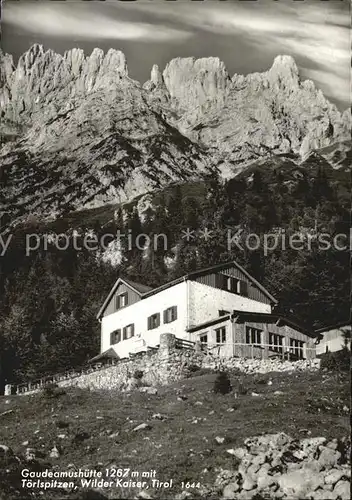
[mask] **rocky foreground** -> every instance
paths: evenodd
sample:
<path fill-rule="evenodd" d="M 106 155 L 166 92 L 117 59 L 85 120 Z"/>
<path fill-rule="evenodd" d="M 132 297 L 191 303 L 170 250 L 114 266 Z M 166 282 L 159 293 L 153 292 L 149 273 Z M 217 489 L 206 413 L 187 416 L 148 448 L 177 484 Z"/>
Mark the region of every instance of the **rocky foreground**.
<path fill-rule="evenodd" d="M 229 372 L 232 390 L 225 394 L 215 392 L 214 385 L 219 375 L 198 370 L 185 379 L 168 385 L 128 391 L 92 391 L 74 388 L 58 388 L 31 395 L 0 397 L 0 500 L 24 500 L 42 498 L 46 500 L 116 500 L 140 498 L 158 500 L 173 499 L 252 499 L 257 500 L 277 498 L 313 500 L 318 499 L 342 500 L 349 497 L 350 467 L 349 411 L 350 391 L 348 374 L 317 371 L 248 374 Z M 22 488 L 21 471 L 26 468 L 36 472 L 46 470 L 55 472 L 85 470 L 101 471 L 124 466 L 138 472 L 154 470 L 159 481 L 173 481 L 172 487 L 166 490 L 150 487 L 106 487 L 93 484 L 84 487 L 78 483 L 76 488 L 50 488 L 46 490 Z"/>
<path fill-rule="evenodd" d="M 351 441 L 347 438 L 327 440 L 323 437 L 293 438 L 284 433 L 279 433 L 252 437 L 245 439 L 243 447 L 226 449 L 227 453 L 234 457 L 235 468 L 220 470 L 213 485 L 205 485 L 197 492 L 207 498 L 236 499 L 274 499 L 341 500 L 348 500 L 350 496 L 350 488 L 351 470 L 350 465 Z M 7 485 L 7 494 L 14 493 L 17 497 L 21 471 L 26 468 L 35 471 L 44 470 L 46 464 L 39 461 L 43 454 L 32 448 L 27 448 L 22 457 L 15 456 L 12 449 L 0 443 L 0 465 L 5 472 L 2 476 L 3 487 Z M 96 499 L 115 498 L 108 491 L 105 497 L 102 487 L 95 490 Z M 145 490 L 141 490 L 134 498 L 151 499 L 155 498 Z M 179 500 L 192 498 L 192 494 L 186 490 L 174 496 Z M 54 447 L 50 453 L 50 459 L 58 459 L 60 454 L 58 448 Z M 132 430 L 136 432 L 148 431 L 149 425 L 142 424 Z M 226 441 L 224 437 L 216 436 L 215 440 L 219 445 Z M 64 498 L 72 498 L 73 491 L 65 491 Z M 78 497 L 74 492 L 74 498 L 85 498 L 86 492 L 81 492 L 83 496 Z M 163 415 L 155 414 L 154 418 L 163 420 Z"/>
<path fill-rule="evenodd" d="M 222 470 L 217 477 L 214 489 L 225 499 L 279 498 L 298 499 L 331 500 L 346 500 L 350 498 L 350 479 L 351 475 L 350 464 L 351 443 L 347 438 L 327 440 L 323 437 L 317 437 L 300 439 L 291 437 L 284 433 L 279 433 L 247 438 L 244 442 L 244 447 L 232 449 L 226 451 L 240 461 L 239 466 L 231 470 Z"/>

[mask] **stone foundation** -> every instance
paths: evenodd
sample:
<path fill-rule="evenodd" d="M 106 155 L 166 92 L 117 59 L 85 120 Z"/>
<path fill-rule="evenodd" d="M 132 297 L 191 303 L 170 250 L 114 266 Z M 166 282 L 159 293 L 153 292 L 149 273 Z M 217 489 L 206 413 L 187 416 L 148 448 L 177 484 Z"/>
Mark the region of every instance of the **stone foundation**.
<path fill-rule="evenodd" d="M 116 364 L 102 367 L 94 371 L 74 375 L 69 378 L 62 379 L 54 377 L 52 381 L 60 387 L 76 387 L 94 390 L 128 390 L 137 386 L 152 386 L 163 385 L 185 378 L 189 372 L 189 366 L 194 365 L 200 368 L 206 368 L 216 370 L 226 370 L 237 369 L 244 373 L 259 373 L 316 370 L 320 368 L 320 359 L 306 360 L 301 360 L 293 362 L 269 359 L 265 360 L 237 358 L 223 358 L 217 354 L 201 350 L 197 344 L 195 349 L 181 349 L 176 347 L 175 336 L 171 334 L 166 334 L 161 336 L 159 349 L 154 352 L 144 352 L 129 358 L 119 360 Z M 40 384 L 29 383 L 25 386 L 13 387 L 9 385 L 5 387 L 5 394 L 10 394 L 14 392 L 18 394 L 31 394 L 42 389 L 48 382 Z M 140 379 L 134 376 L 137 371 L 144 373 Z"/>

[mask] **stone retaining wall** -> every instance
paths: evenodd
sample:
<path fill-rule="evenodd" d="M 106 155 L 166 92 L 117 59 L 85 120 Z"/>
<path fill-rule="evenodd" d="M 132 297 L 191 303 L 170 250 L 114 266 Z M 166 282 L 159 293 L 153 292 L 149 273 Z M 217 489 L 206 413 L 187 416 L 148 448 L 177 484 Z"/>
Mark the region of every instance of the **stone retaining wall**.
<path fill-rule="evenodd" d="M 131 358 L 122 359 L 115 365 L 104 367 L 95 371 L 56 382 L 59 387 L 65 387 L 72 386 L 94 390 L 107 389 L 128 390 L 138 385 L 147 386 L 165 385 L 171 382 L 185 378 L 189 372 L 189 366 L 194 366 L 216 370 L 237 369 L 245 373 L 260 373 L 315 370 L 319 369 L 320 359 L 302 360 L 293 362 L 267 359 L 267 360 L 235 358 L 225 359 L 216 354 L 212 354 L 211 351 L 202 351 L 198 344 L 195 349 L 182 349 L 176 348 L 176 337 L 171 334 L 165 334 L 160 337 L 160 347 L 158 351 L 142 353 Z M 40 390 L 40 388 L 32 390 L 29 383 L 23 394 L 31 394 Z M 137 371 L 143 372 L 143 376 L 140 380 L 134 376 Z M 11 394 L 12 386 L 6 386 L 6 393 Z"/>

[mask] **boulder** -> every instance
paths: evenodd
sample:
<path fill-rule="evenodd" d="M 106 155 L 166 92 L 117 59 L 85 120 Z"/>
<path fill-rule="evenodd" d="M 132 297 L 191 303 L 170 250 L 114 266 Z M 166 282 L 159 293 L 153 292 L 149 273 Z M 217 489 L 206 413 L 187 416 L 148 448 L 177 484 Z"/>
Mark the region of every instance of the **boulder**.
<path fill-rule="evenodd" d="M 55 445 L 50 452 L 49 456 L 51 457 L 49 458 L 59 458 L 60 454 L 60 453 L 57 447 Z"/>
<path fill-rule="evenodd" d="M 259 471 L 257 477 L 257 486 L 259 490 L 262 490 L 268 488 L 273 485 L 277 483 L 277 482 L 276 478 L 270 475 L 265 471 L 261 472 L 262 471 Z"/>
<path fill-rule="evenodd" d="M 0 459 L 1 457 L 5 457 L 12 456 L 13 454 L 13 452 L 11 448 L 5 445 L 1 444 L 0 445 Z"/>
<path fill-rule="evenodd" d="M 325 476 L 324 481 L 326 485 L 335 485 L 344 475 L 344 471 L 340 469 L 331 469 L 333 470 L 329 470 L 327 474 Z"/>
<path fill-rule="evenodd" d="M 150 425 L 146 423 L 143 423 L 139 425 L 133 429 L 134 432 L 142 430 L 150 430 L 151 428 L 151 426 Z"/>
<path fill-rule="evenodd" d="M 312 453 L 314 454 L 319 445 L 324 445 L 326 442 L 326 438 L 322 437 L 314 437 L 312 438 L 306 438 L 301 441 L 301 447 L 303 451 L 307 454 Z"/>
<path fill-rule="evenodd" d="M 336 500 L 337 497 L 336 494 L 331 491 L 328 491 L 324 489 L 319 489 L 315 491 L 310 493 L 309 496 L 311 498 L 314 500 Z"/>
<path fill-rule="evenodd" d="M 247 450 L 244 448 L 239 448 L 235 449 L 230 449 L 226 450 L 227 452 L 228 453 L 234 456 L 239 460 L 242 460 L 245 456 L 247 454 Z"/>
<path fill-rule="evenodd" d="M 151 500 L 153 498 L 147 491 L 143 490 L 138 493 L 138 497 L 136 498 L 146 500 Z"/>
<path fill-rule="evenodd" d="M 167 420 L 168 418 L 167 416 L 159 413 L 157 413 L 152 415 L 152 419 L 163 420 Z"/>
<path fill-rule="evenodd" d="M 350 482 L 341 480 L 337 483 L 336 484 L 333 491 L 335 495 L 336 495 L 342 500 L 349 500 L 351 496 L 351 493 Z"/>
<path fill-rule="evenodd" d="M 33 448 L 27 448 L 25 451 L 25 460 L 29 462 L 36 460 L 37 456 L 37 453 L 35 449 Z"/>
<path fill-rule="evenodd" d="M 322 467 L 327 468 L 332 467 L 336 465 L 342 454 L 338 451 L 330 448 L 325 447 L 323 448 L 322 448 L 319 456 L 318 461 Z"/>
<path fill-rule="evenodd" d="M 314 474 L 308 469 L 302 469 L 294 471 L 281 475 L 278 479 L 278 483 L 281 489 L 288 497 L 293 498 L 302 498 L 309 492 L 314 491 L 324 484 L 324 478 L 319 474 Z"/>
<path fill-rule="evenodd" d="M 215 439 L 216 443 L 219 444 L 223 444 L 225 441 L 225 437 L 220 436 L 216 436 Z"/>
<path fill-rule="evenodd" d="M 256 487 L 256 483 L 253 479 L 249 474 L 247 474 L 243 476 L 243 478 L 242 489 L 248 491 L 252 490 Z"/>
<path fill-rule="evenodd" d="M 223 498 L 226 499 L 236 499 L 237 497 L 237 493 L 240 489 L 238 482 L 232 482 L 225 486 L 225 487 L 223 490 Z"/>
<path fill-rule="evenodd" d="M 156 395 L 158 392 L 157 388 L 149 386 L 143 386 L 145 387 L 140 387 L 139 391 L 142 392 L 152 395 Z"/>

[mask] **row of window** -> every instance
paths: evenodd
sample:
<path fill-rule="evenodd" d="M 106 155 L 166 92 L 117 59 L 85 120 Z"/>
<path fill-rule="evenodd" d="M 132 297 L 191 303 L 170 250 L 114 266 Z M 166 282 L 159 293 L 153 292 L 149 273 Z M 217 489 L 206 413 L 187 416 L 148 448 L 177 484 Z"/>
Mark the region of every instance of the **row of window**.
<path fill-rule="evenodd" d="M 221 327 L 215 330 L 216 338 L 216 342 L 217 344 L 226 343 L 226 327 Z M 200 342 L 203 344 L 207 344 L 208 342 L 208 334 L 206 333 L 200 335 Z"/>
<path fill-rule="evenodd" d="M 110 345 L 112 345 L 122 341 L 130 338 L 134 336 L 134 324 L 129 324 L 122 329 L 118 329 L 110 333 Z M 163 311 L 163 323 L 166 324 L 173 322 L 177 319 L 177 306 L 172 306 Z M 160 313 L 155 313 L 147 318 L 147 329 L 150 330 L 154 329 L 160 326 Z"/>
<path fill-rule="evenodd" d="M 262 335 L 263 331 L 259 329 L 252 327 L 246 327 L 246 338 L 245 342 L 248 344 L 256 344 L 260 346 L 262 343 Z M 279 334 L 269 332 L 269 340 L 270 350 L 275 352 L 282 353 L 283 351 L 283 342 L 284 336 Z M 303 357 L 303 352 L 304 342 L 299 340 L 290 338 L 289 340 L 290 352 L 301 358 Z M 215 330 L 216 338 L 216 344 L 226 343 L 226 327 L 222 327 Z M 203 345 L 208 343 L 208 334 L 207 332 L 200 335 L 200 341 Z"/>
<path fill-rule="evenodd" d="M 122 329 L 118 329 L 110 333 L 110 345 L 112 345 L 118 343 L 122 341 L 130 338 L 134 336 L 134 324 L 129 324 Z"/>
<path fill-rule="evenodd" d="M 234 277 L 225 275 L 220 273 L 217 277 L 219 287 L 225 290 L 245 296 L 249 295 L 248 294 L 248 284 L 247 282 Z"/>
<path fill-rule="evenodd" d="M 170 323 L 176 320 L 177 318 L 177 306 L 173 306 L 163 311 L 163 323 L 166 324 Z M 149 331 L 156 328 L 160 326 L 160 313 L 156 313 L 148 317 L 147 327 Z"/>
<path fill-rule="evenodd" d="M 269 332 L 269 350 L 279 353 L 283 354 L 283 342 L 284 336 L 279 334 Z M 252 327 L 246 327 L 246 343 L 251 344 L 255 344 L 262 345 L 262 330 L 257 329 Z M 290 338 L 289 341 L 289 351 L 299 358 L 303 358 L 303 352 L 304 342 L 299 340 Z"/>

